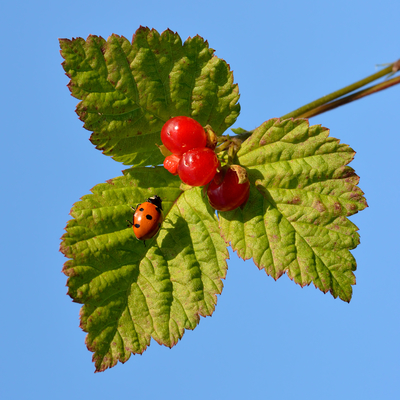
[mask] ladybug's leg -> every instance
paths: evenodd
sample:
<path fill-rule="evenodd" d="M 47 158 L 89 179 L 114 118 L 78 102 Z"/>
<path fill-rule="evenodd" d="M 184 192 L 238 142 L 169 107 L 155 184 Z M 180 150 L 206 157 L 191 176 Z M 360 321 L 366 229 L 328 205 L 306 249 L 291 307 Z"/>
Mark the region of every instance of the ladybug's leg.
<path fill-rule="evenodd" d="M 127 220 L 126 220 L 128 223 L 129 224 L 126 226 L 131 227 L 133 226 L 133 223 L 131 221 Z M 139 204 L 135 207 L 130 206 L 132 207 L 131 208 L 133 212 L 133 214 L 134 214 Z"/>
<path fill-rule="evenodd" d="M 137 207 L 132 207 L 131 205 L 131 208 L 133 211 L 134 214 L 135 212 L 141 203 L 140 203 L 135 206 Z"/>
<path fill-rule="evenodd" d="M 136 240 L 142 242 L 143 242 L 144 246 L 147 247 L 145 243 L 145 240 L 143 241 L 139 239 L 135 236 Z"/>

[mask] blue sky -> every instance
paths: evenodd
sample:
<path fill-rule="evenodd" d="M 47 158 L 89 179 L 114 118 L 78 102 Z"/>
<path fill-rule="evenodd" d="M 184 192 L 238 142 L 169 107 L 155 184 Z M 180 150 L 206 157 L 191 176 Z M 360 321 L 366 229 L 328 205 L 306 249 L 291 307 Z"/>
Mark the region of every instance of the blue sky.
<path fill-rule="evenodd" d="M 329 127 L 332 135 L 356 150 L 357 154 L 351 165 L 361 178 L 360 186 L 366 195 L 369 208 L 350 219 L 360 228 L 361 244 L 353 253 L 358 262 L 357 281 L 350 305 L 323 294 L 312 286 L 302 289 L 284 276 L 276 282 L 254 266 L 251 261 L 243 262 L 232 253 L 223 292 L 212 317 L 203 318 L 195 331 L 188 331 L 172 351 L 153 342 L 145 353 L 100 374 L 96 374 L 78 320 L 80 306 L 66 296 L 66 277 L 60 272 L 65 259 L 58 249 L 71 206 L 97 184 L 119 175 L 123 166 L 95 150 L 74 111 L 77 101 L 69 95 L 57 38 L 87 37 L 90 33 L 107 37 L 113 32 L 130 38 L 140 24 L 162 31 L 168 28 L 179 33 L 182 39 L 199 34 L 230 64 L 241 94 L 241 113 L 234 127 L 253 129 L 269 118 L 278 117 L 306 103 L 375 72 L 377 64 L 392 62 L 400 57 L 398 34 L 400 3 L 396 1 L 279 1 L 234 3 L 226 1 L 204 1 L 191 4 L 183 1 L 115 1 L 107 3 L 72 0 L 68 2 L 38 0 L 34 2 L 14 2 L 3 5 L 0 17 L 1 43 L 2 179 L 1 211 L 1 337 L 3 361 L 0 367 L 0 395 L 2 399 L 132 398 L 137 399 L 292 399 L 392 399 L 400 397 L 399 290 L 399 200 L 398 150 L 400 146 L 399 109 L 400 85 L 312 119 L 311 123 Z"/>

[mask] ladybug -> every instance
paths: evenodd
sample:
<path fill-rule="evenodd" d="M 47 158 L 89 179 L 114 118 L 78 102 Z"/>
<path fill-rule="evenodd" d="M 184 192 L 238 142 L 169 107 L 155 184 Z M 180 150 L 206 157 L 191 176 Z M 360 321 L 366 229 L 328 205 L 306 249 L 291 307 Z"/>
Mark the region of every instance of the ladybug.
<path fill-rule="evenodd" d="M 144 203 L 138 204 L 136 208 L 132 208 L 134 212 L 133 217 L 133 222 L 127 221 L 130 224 L 128 225 L 133 227 L 134 234 L 138 240 L 143 240 L 145 246 L 145 240 L 149 239 L 155 236 L 158 232 L 160 228 L 163 219 L 162 206 L 162 200 L 158 195 L 154 195 L 146 200 Z"/>

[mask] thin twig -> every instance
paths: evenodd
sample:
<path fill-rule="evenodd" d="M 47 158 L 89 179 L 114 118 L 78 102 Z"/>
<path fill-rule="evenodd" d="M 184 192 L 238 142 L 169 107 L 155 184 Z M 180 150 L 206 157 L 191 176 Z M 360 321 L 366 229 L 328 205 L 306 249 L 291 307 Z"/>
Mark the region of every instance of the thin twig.
<path fill-rule="evenodd" d="M 328 111 L 341 106 L 362 98 L 372 94 L 388 88 L 400 83 L 400 76 L 395 78 L 391 79 L 363 90 L 359 91 L 334 101 L 318 107 L 310 111 L 298 116 L 298 118 L 310 118 Z"/>
<path fill-rule="evenodd" d="M 352 84 L 330 94 L 322 97 L 295 110 L 281 117 L 281 119 L 293 118 L 297 118 L 306 114 L 312 111 L 317 108 L 322 106 L 348 94 L 353 92 L 358 89 L 370 83 L 387 75 L 397 72 L 399 68 L 400 60 L 399 60 L 380 71 Z"/>

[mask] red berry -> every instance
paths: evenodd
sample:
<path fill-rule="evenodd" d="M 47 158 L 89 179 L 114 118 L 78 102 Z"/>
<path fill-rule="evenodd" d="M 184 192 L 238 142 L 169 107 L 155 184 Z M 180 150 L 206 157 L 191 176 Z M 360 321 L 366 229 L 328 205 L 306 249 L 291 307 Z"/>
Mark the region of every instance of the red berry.
<path fill-rule="evenodd" d="M 181 159 L 181 157 L 174 154 L 171 155 L 166 157 L 163 164 L 166 169 L 171 173 L 174 175 L 178 175 L 178 171 L 177 171 L 179 163 Z"/>
<path fill-rule="evenodd" d="M 161 131 L 161 139 L 165 147 L 174 154 L 181 155 L 192 149 L 205 147 L 207 142 L 207 136 L 202 126 L 192 118 L 184 116 L 177 116 L 167 121 L 164 125 Z"/>
<path fill-rule="evenodd" d="M 213 150 L 203 147 L 190 150 L 183 155 L 178 167 L 178 173 L 181 180 L 186 184 L 192 186 L 202 186 L 208 183 L 212 180 L 216 173 L 219 162 L 217 157 Z"/>
<path fill-rule="evenodd" d="M 239 166 L 232 166 L 225 171 L 222 171 L 217 174 L 208 186 L 207 193 L 210 205 L 215 209 L 219 211 L 231 211 L 246 203 L 249 197 L 250 187 L 250 183 L 247 178 L 247 174 L 245 169 Z M 243 183 L 239 183 L 239 178 L 238 174 L 239 174 Z"/>

